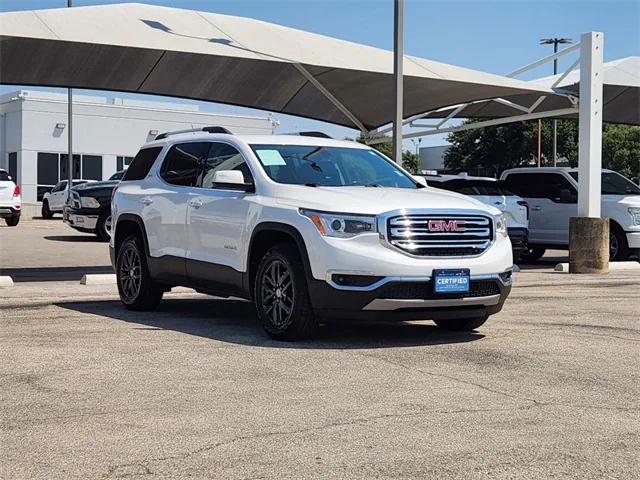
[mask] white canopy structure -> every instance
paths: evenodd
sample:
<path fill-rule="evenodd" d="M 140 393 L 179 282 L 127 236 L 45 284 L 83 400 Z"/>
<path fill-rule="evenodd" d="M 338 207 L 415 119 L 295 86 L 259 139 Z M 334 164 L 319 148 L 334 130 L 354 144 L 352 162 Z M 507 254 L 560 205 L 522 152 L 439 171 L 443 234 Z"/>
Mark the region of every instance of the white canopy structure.
<path fill-rule="evenodd" d="M 111 5 L 0 13 L 0 83 L 110 90 L 181 97 L 249 107 L 300 116 L 356 128 L 365 133 L 393 121 L 393 57 L 391 52 L 251 19 L 180 9 L 140 4 Z M 418 58 L 407 56 L 404 62 L 404 113 L 408 116 L 456 104 L 491 98 L 530 95 L 554 95 L 549 87 Z"/>
<path fill-rule="evenodd" d="M 580 71 L 576 68 L 580 60 L 577 60 L 567 72 L 561 74 L 530 81 L 532 85 L 547 88 L 566 95 L 546 97 L 539 102 L 540 96 L 527 94 L 512 96 L 507 102 L 503 99 L 484 100 L 470 103 L 462 108 L 456 107 L 441 109 L 419 118 L 428 118 L 499 118 L 510 117 L 517 114 L 538 112 L 547 114 L 556 118 L 577 118 L 578 110 L 564 114 L 554 114 L 550 112 L 569 108 L 576 104 L 574 99 L 579 97 L 580 79 Z M 602 68 L 603 82 L 603 120 L 607 122 L 640 125 L 640 57 L 635 56 L 604 63 Z"/>

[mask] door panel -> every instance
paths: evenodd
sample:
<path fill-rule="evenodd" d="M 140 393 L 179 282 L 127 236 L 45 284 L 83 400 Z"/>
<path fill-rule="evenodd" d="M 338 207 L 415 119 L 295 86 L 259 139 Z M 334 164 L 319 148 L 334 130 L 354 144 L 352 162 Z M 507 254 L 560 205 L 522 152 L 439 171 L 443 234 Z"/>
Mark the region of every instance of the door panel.
<path fill-rule="evenodd" d="M 189 242 L 187 272 L 192 282 L 219 283 L 223 286 L 227 283 L 235 284 L 245 267 L 244 246 L 249 240 L 246 226 L 252 209 L 251 194 L 231 189 L 217 188 L 213 181 L 216 171 L 227 170 L 237 170 L 243 172 L 245 183 L 253 183 L 253 177 L 242 155 L 230 145 L 214 141 L 211 145 L 207 158 L 203 160 L 198 176 L 198 186 L 188 208 L 187 218 L 189 233 Z"/>
<path fill-rule="evenodd" d="M 569 238 L 569 218 L 577 215 L 577 190 L 561 172 L 524 172 L 509 174 L 505 180 L 507 188 L 525 199 L 530 204 L 529 235 L 529 242 L 533 244 L 537 243 L 553 245 L 567 245 Z"/>

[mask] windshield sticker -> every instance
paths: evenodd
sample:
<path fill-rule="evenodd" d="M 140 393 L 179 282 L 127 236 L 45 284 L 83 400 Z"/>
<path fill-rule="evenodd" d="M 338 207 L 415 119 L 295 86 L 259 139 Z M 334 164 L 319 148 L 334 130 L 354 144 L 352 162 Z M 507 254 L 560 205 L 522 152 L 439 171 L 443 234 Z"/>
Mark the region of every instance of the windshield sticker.
<path fill-rule="evenodd" d="M 258 156 L 264 166 L 287 166 L 285 161 L 278 150 L 255 150 Z"/>

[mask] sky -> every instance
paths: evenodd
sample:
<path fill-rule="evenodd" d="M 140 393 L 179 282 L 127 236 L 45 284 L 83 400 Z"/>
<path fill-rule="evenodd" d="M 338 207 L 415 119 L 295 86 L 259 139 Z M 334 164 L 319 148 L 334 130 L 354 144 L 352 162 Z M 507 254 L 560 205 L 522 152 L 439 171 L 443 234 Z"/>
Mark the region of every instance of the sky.
<path fill-rule="evenodd" d="M 552 46 L 539 44 L 539 39 L 547 37 L 568 37 L 578 41 L 582 32 L 604 31 L 604 61 L 640 55 L 640 0 L 561 0 L 551 1 L 513 0 L 405 0 L 405 53 L 434 60 L 493 73 L 504 74 L 552 53 Z M 393 0 L 143 0 L 149 3 L 253 18 L 390 50 L 393 46 Z M 357 131 L 285 115 L 275 114 L 281 124 L 278 131 L 322 130 L 337 138 L 354 137 Z M 66 7 L 66 0 L 0 0 L 0 11 L 24 10 Z M 258 111 L 209 103 L 178 100 L 187 103 L 197 103 L 203 111 L 267 115 Z M 552 64 L 545 65 L 518 78 L 527 79 L 546 76 L 552 72 Z M 73 6 L 81 6 L 127 2 L 98 0 L 73 0 Z M 424 137 L 421 146 L 445 144 L 445 135 Z M 150 99 L 145 95 L 115 94 L 120 97 Z M 16 86 L 0 86 L 0 93 L 15 90 Z M 572 60 L 560 60 L 560 68 L 569 66 Z M 407 140 L 404 148 L 414 148 Z M 115 96 L 111 92 L 103 96 Z"/>

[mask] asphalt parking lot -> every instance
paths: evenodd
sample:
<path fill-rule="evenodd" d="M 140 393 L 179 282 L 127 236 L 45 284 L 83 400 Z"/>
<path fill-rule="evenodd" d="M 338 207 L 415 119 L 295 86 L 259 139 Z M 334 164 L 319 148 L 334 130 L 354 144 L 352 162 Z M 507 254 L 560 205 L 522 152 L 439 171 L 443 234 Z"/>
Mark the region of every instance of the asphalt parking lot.
<path fill-rule="evenodd" d="M 342 325 L 324 328 L 316 340 L 292 344 L 270 341 L 257 325 L 252 305 L 242 301 L 215 299 L 180 288 L 168 295 L 157 313 L 131 313 L 121 307 L 114 286 L 81 286 L 75 281 L 20 282 L 0 291 L 0 364 L 2 425 L 0 478 L 470 478 L 638 478 L 640 442 L 640 277 L 637 271 L 622 271 L 603 276 L 554 274 L 543 264 L 517 274 L 514 292 L 503 310 L 475 334 L 442 333 L 430 323 Z M 50 241 L 27 229 L 51 226 L 51 236 L 61 236 L 58 223 L 27 223 L 23 234 L 0 229 L 2 261 L 10 255 L 9 239 L 32 234 L 34 245 L 69 244 L 77 258 L 90 258 L 94 243 Z M 60 255 L 47 266 L 57 269 L 64 260 Z M 97 253 L 107 245 L 95 243 Z"/>

